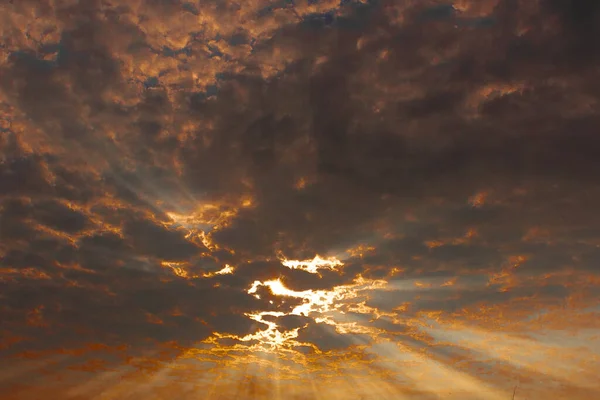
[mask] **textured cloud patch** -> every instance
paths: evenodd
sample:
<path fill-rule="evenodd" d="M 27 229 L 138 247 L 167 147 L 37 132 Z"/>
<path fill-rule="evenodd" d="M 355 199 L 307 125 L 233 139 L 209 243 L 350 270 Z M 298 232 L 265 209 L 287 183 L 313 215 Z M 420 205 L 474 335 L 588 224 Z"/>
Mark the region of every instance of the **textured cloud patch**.
<path fill-rule="evenodd" d="M 596 398 L 600 390 L 591 371 L 598 370 L 598 268 L 600 239 L 599 188 L 600 116 L 599 44 L 600 8 L 593 0 L 317 1 L 22 1 L 0 4 L 0 321 L 0 389 L 9 399 L 192 398 L 203 392 L 211 399 L 355 398 L 370 399 L 500 399 L 524 397 Z"/>

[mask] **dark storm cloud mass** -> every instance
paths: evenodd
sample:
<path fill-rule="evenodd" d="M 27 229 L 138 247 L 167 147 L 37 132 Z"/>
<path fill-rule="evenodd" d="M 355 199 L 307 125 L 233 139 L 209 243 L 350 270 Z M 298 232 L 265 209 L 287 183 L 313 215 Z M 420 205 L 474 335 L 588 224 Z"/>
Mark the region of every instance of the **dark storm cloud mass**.
<path fill-rule="evenodd" d="M 387 281 L 393 292 L 370 292 L 353 297 L 385 315 L 347 309 L 347 323 L 361 322 L 420 347 L 427 343 L 407 320 L 428 313 L 455 315 L 486 307 L 530 310 L 570 302 L 579 294 L 597 293 L 600 234 L 598 172 L 600 168 L 599 44 L 600 6 L 594 0 L 466 1 L 413 1 L 257 3 L 101 2 L 18 2 L 1 6 L 6 16 L 0 70 L 0 316 L 7 334 L 25 339 L 0 347 L 7 354 L 75 347 L 88 342 L 129 345 L 135 355 L 159 342 L 193 347 L 217 332 L 235 343 L 256 343 L 254 336 L 274 322 L 284 331 L 298 330 L 297 342 L 314 344 L 322 352 L 370 343 L 368 332 L 340 333 L 335 327 L 298 314 L 251 319 L 247 315 L 263 311 L 288 313 L 309 300 L 299 295 L 283 297 L 264 285 L 256 290 L 259 299 L 247 292 L 254 282 L 278 279 L 295 294 L 352 285 L 356 278 Z M 311 260 L 316 254 L 341 258 L 345 266 L 315 274 L 282 266 L 281 259 Z M 234 274 L 214 274 L 227 264 L 235 268 Z M 360 244 L 373 247 L 367 251 L 350 252 Z"/>

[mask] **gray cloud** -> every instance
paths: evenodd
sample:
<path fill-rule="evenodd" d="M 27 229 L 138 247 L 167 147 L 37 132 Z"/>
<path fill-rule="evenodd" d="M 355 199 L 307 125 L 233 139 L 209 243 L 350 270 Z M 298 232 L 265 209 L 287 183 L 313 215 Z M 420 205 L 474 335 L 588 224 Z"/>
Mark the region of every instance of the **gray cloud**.
<path fill-rule="evenodd" d="M 462 10 L 409 1 L 345 4 L 341 8 L 306 15 L 300 5 L 253 9 L 248 24 L 233 29 L 236 6 L 144 1 L 142 7 L 95 2 L 52 8 L 50 2 L 25 2 L 10 6 L 11 13 L 24 14 L 28 8 L 37 10 L 36 29 L 16 26 L 4 32 L 0 75 L 1 113 L 0 150 L 0 319 L 8 323 L 7 331 L 29 338 L 6 352 L 69 347 L 89 339 L 144 348 L 152 341 L 193 346 L 217 332 L 242 337 L 267 328 L 244 314 L 268 310 L 288 312 L 303 300 L 280 297 L 260 287 L 260 300 L 246 292 L 254 282 L 279 278 L 291 290 L 330 290 L 359 278 L 387 280 L 391 283 L 458 279 L 456 286 L 368 294 L 366 304 L 388 312 L 407 302 L 406 318 L 436 310 L 448 315 L 479 305 L 497 306 L 528 297 L 559 304 L 579 289 L 574 275 L 557 283 L 559 272 L 587 275 L 597 272 L 598 214 L 600 159 L 598 61 L 599 6 L 592 0 L 523 2 L 500 0 L 488 15 L 473 16 Z M 372 341 L 371 337 L 338 334 L 333 327 L 290 315 L 271 319 L 284 329 L 300 328 L 298 340 L 310 342 L 326 352 Z M 278 259 L 281 254 L 290 259 L 312 259 L 315 255 L 343 257 L 343 268 L 313 274 L 284 267 Z M 385 318 L 367 322 L 410 341 L 412 331 Z M 210 222 L 173 222 L 171 216 L 208 210 L 219 216 Z M 374 248 L 357 257 L 345 251 L 361 243 Z M 227 264 L 236 268 L 234 274 L 203 277 Z M 147 26 L 163 20 L 166 33 Z M 53 28 L 37 27 L 41 20 L 52 21 Z M 483 287 L 493 276 L 502 276 L 494 285 Z M 517 267 L 510 262 L 522 255 Z M 591 283 L 581 291 L 596 289 Z"/>

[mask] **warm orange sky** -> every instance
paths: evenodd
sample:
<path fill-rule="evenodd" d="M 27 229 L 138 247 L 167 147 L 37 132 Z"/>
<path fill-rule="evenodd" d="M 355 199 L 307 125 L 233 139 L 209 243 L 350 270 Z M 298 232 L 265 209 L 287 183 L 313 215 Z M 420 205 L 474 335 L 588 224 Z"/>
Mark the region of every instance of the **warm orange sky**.
<path fill-rule="evenodd" d="M 595 0 L 344 0 L 233 0 L 5 0 L 0 7 L 0 400 L 118 400 L 122 399 L 241 400 L 482 400 L 591 399 L 600 398 L 600 122 L 600 5 Z"/>

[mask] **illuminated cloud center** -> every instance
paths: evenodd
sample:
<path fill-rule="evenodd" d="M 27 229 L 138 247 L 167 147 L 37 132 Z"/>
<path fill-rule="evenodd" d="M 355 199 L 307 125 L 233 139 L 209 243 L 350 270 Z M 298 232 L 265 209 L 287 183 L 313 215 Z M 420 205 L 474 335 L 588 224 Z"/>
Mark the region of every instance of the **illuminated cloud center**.
<path fill-rule="evenodd" d="M 310 260 L 302 260 L 304 261 L 282 259 L 282 265 L 291 269 L 298 269 L 303 270 L 310 273 L 317 274 L 319 269 L 325 269 L 334 270 L 338 267 L 342 266 L 343 264 L 341 261 L 334 257 L 322 258 L 317 254 L 314 259 Z"/>
<path fill-rule="evenodd" d="M 187 230 L 186 239 L 190 240 L 196 238 L 208 249 L 213 251 L 219 249 L 219 246 L 213 243 L 211 236 L 214 232 L 227 227 L 236 216 L 241 208 L 251 208 L 254 204 L 253 199 L 247 196 L 243 196 L 233 202 L 224 202 L 221 204 L 214 204 L 210 203 L 200 204 L 192 213 L 185 213 L 165 212 L 171 221 L 164 224 L 167 226 L 177 226 Z"/>
<path fill-rule="evenodd" d="M 180 277 L 187 279 L 196 279 L 201 277 L 196 274 L 191 273 L 188 271 L 189 265 L 184 262 L 172 262 L 164 261 L 160 264 L 165 268 L 171 269 L 174 274 Z M 203 274 L 202 277 L 206 278 L 210 278 L 219 275 L 234 274 L 235 268 L 225 263 L 225 266 L 220 270 L 213 272 L 208 272 Z"/>
<path fill-rule="evenodd" d="M 256 280 L 247 292 L 260 298 L 257 292 L 259 287 L 268 287 L 273 294 L 277 296 L 297 298 L 303 299 L 303 303 L 295 307 L 290 313 L 278 312 L 259 312 L 245 315 L 254 320 L 266 324 L 269 328 L 239 339 L 243 341 L 257 340 L 263 344 L 275 347 L 287 344 L 293 346 L 302 344 L 292 340 L 297 337 L 299 328 L 282 332 L 275 322 L 264 320 L 263 317 L 268 316 L 282 317 L 286 315 L 309 316 L 313 315 L 315 322 L 328 324 L 334 326 L 339 333 L 365 333 L 365 328 L 357 325 L 356 322 L 346 322 L 342 323 L 334 320 L 331 315 L 342 315 L 348 307 L 345 301 L 358 298 L 363 295 L 365 291 L 379 290 L 387 288 L 387 282 L 380 280 L 369 280 L 359 277 L 352 284 L 335 287 L 331 290 L 313 290 L 295 291 L 288 288 L 278 279 L 261 282 Z M 354 307 L 353 312 L 370 314 L 374 311 L 362 303 L 363 307 Z"/>
<path fill-rule="evenodd" d="M 216 275 L 222 275 L 233 274 L 235 270 L 234 268 L 227 264 L 225 264 L 225 266 L 220 270 L 215 272 L 207 273 L 206 273 L 202 276 L 207 277 L 212 277 Z"/>

